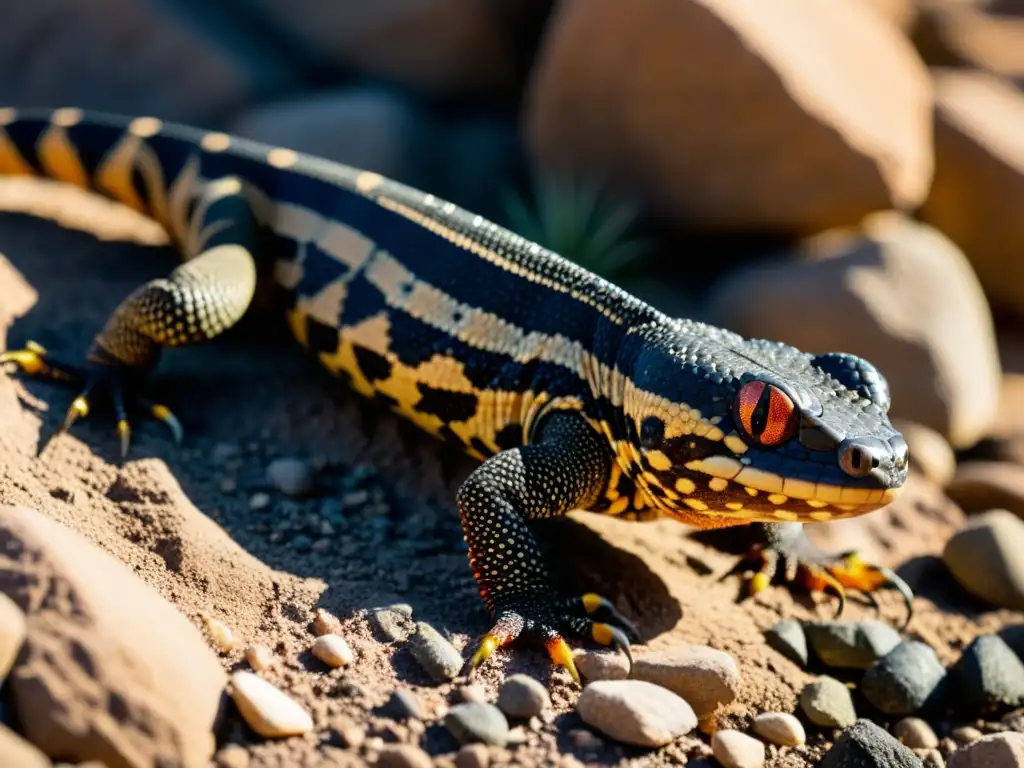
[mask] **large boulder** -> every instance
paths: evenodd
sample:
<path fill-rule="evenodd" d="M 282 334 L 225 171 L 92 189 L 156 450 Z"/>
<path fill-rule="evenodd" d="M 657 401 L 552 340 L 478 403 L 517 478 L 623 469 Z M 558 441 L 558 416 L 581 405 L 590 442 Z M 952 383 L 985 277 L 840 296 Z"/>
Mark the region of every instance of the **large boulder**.
<path fill-rule="evenodd" d="M 897 214 L 887 213 L 869 217 L 860 232 L 831 232 L 808 241 L 798 258 L 763 264 L 739 271 L 723 281 L 710 298 L 709 314 L 713 321 L 746 335 L 785 341 L 813 354 L 836 351 L 858 354 L 873 363 L 888 380 L 893 400 L 890 415 L 922 423 L 943 434 L 955 448 L 970 446 L 984 435 L 998 412 L 1000 369 L 991 314 L 978 282 L 962 252 L 941 233 Z"/>
<path fill-rule="evenodd" d="M 936 73 L 935 151 L 936 163 L 934 183 L 921 212 L 922 218 L 945 233 L 964 250 L 994 306 L 1024 316 L 1024 221 L 1021 215 L 1021 202 L 1024 196 L 1024 93 L 1004 79 L 977 71 L 941 70 Z"/>
<path fill-rule="evenodd" d="M 0 507 L 0 589 L 26 613 L 28 630 L 24 645 L 8 679 L 18 720 L 26 737 L 52 758 L 76 762 L 99 761 L 111 768 L 136 768 L 142 765 L 190 767 L 207 765 L 214 746 L 212 734 L 227 678 L 216 655 L 208 648 L 201 634 L 182 614 L 125 566 L 79 534 L 27 507 Z"/>
<path fill-rule="evenodd" d="M 855 224 L 867 213 L 883 209 L 916 207 L 924 198 L 932 174 L 931 87 L 927 72 L 913 48 L 892 23 L 870 5 L 854 0 L 778 0 L 770 4 L 724 0 L 567 0 L 559 5 L 543 44 L 527 96 L 524 121 L 527 144 L 535 165 L 549 171 L 592 175 L 633 194 L 667 218 L 708 228 L 770 230 L 810 234 L 832 226 Z"/>

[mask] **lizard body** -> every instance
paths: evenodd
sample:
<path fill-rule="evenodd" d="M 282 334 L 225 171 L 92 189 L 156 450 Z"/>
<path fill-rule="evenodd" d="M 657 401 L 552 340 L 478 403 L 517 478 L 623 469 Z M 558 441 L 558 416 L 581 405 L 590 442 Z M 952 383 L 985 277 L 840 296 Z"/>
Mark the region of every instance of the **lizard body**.
<path fill-rule="evenodd" d="M 124 119 L 70 109 L 31 111 L 0 110 L 0 173 L 44 176 L 92 190 L 152 217 L 168 231 L 186 261 L 167 278 L 142 286 L 118 307 L 89 350 L 85 369 L 52 361 L 37 346 L 4 354 L 28 372 L 80 382 L 84 389 L 69 411 L 67 424 L 89 411 L 89 396 L 104 388 L 112 398 L 124 447 L 129 431 L 125 401 L 156 363 L 163 348 L 208 341 L 241 319 L 263 275 L 275 281 L 294 337 L 347 385 L 482 461 L 457 494 L 474 577 L 495 622 L 473 663 L 525 632 L 545 639 L 553 659 L 573 668 L 561 632 L 580 634 L 627 649 L 632 629 L 607 601 L 594 595 L 564 600 L 553 592 L 528 521 L 581 508 L 636 519 L 668 515 L 702 528 L 767 523 L 766 574 L 784 557 L 788 571 L 802 564 L 821 583 L 873 588 L 888 578 L 881 570 L 814 552 L 791 533 L 794 524 L 865 514 L 892 501 L 907 477 L 907 447 L 888 419 L 888 387 L 868 361 L 840 353 L 815 355 L 685 319 L 671 318 L 594 274 L 470 212 L 377 174 L 231 136 L 163 123 L 155 118 Z M 168 409 L 150 403 L 152 413 L 178 429 Z"/>

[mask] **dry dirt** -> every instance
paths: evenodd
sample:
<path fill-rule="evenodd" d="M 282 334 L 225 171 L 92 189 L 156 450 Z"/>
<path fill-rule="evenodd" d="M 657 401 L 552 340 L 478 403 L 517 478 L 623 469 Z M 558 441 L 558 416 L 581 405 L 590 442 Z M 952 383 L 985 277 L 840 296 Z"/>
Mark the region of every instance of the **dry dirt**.
<path fill-rule="evenodd" d="M 339 732 L 352 721 L 385 741 L 414 741 L 433 755 L 454 756 L 455 744 L 438 722 L 457 685 L 432 686 L 403 649 L 377 641 L 357 611 L 401 600 L 463 647 L 487 628 L 487 617 L 474 589 L 452 500 L 453 490 L 472 465 L 352 396 L 299 351 L 275 316 L 255 317 L 214 345 L 168 353 L 153 384 L 185 424 L 186 442 L 177 449 L 157 423 L 137 421 L 129 460 L 120 463 L 111 420 L 98 413 L 36 454 L 39 441 L 58 426 L 71 393 L 48 384 L 0 375 L 0 503 L 29 505 L 81 532 L 131 567 L 199 626 L 207 616 L 222 619 L 246 644 L 260 642 L 278 651 L 285 664 L 269 676 L 313 711 L 318 728 L 305 737 L 270 743 L 252 734 L 230 707 L 217 736 L 219 745 L 238 743 L 251 753 L 251 766 L 360 764 L 367 752 L 342 748 Z M 719 578 L 734 563 L 734 554 L 711 545 L 734 543 L 731 537 L 695 535 L 675 522 L 629 524 L 580 513 L 542 528 L 567 589 L 597 588 L 637 621 L 651 649 L 683 642 L 706 643 L 734 655 L 745 682 L 739 705 L 723 722 L 744 727 L 755 713 L 771 709 L 792 710 L 809 675 L 766 646 L 761 632 L 783 617 L 830 617 L 833 603 L 773 588 L 755 600 L 737 601 L 739 577 Z M 55 352 L 76 358 L 119 300 L 135 286 L 172 268 L 177 258 L 150 224 L 116 206 L 41 182 L 13 180 L 0 185 L 0 316 L 9 348 L 35 338 Z M 931 643 L 948 664 L 974 636 L 1011 622 L 1010 612 L 986 611 L 957 589 L 934 556 L 961 515 L 942 495 L 919 480 L 897 505 L 866 519 L 822 527 L 815 532 L 828 542 L 859 542 L 883 563 L 898 566 L 919 592 L 910 633 Z M 690 739 L 653 754 L 604 741 L 584 752 L 570 732 L 584 726 L 572 709 L 578 691 L 562 670 L 551 674 L 543 651 L 528 647 L 497 655 L 476 678 L 493 698 L 504 673 L 524 671 L 550 684 L 556 717 L 523 725 L 524 743 L 492 754 L 520 765 L 551 765 L 568 752 L 587 764 L 685 765 Z M 345 670 L 330 670 L 310 656 L 312 612 L 320 606 L 339 616 L 359 662 Z M 265 468 L 277 456 L 304 457 L 319 467 L 315 494 L 291 500 L 266 487 Z M 425 728 L 396 723 L 374 711 L 397 686 L 414 690 L 425 708 Z M 829 744 L 833 734 L 811 726 L 808 747 L 770 752 L 771 767 L 811 765 Z M 899 600 L 887 592 L 880 597 L 882 617 L 895 622 L 901 617 Z M 270 505 L 253 511 L 248 500 L 257 492 L 270 493 Z M 875 615 L 874 609 L 853 600 L 846 616 Z M 222 658 L 228 670 L 246 666 L 239 650 Z"/>

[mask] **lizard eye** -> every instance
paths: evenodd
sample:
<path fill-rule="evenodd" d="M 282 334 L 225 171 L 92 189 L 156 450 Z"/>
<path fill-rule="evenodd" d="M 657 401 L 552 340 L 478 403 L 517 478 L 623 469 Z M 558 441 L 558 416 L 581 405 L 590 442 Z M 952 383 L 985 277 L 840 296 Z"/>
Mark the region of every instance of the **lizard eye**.
<path fill-rule="evenodd" d="M 734 409 L 736 420 L 747 435 L 756 442 L 765 447 L 774 447 L 783 443 L 794 435 L 798 421 L 796 408 L 791 398 L 779 388 L 761 381 L 751 381 L 744 385 L 737 394 Z"/>

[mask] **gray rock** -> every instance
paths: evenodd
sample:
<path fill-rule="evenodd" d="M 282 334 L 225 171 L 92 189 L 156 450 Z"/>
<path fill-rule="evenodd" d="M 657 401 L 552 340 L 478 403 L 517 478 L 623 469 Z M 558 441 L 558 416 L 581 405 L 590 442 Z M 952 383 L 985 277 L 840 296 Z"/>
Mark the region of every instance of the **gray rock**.
<path fill-rule="evenodd" d="M 823 676 L 808 684 L 801 692 L 799 699 L 801 708 L 812 723 L 822 726 L 844 728 L 856 722 L 856 713 L 849 689 L 842 682 L 827 676 Z"/>
<path fill-rule="evenodd" d="M 458 650 L 446 639 L 431 626 L 425 622 L 416 622 L 416 633 L 410 637 L 408 642 L 411 653 L 427 674 L 437 682 L 444 682 L 455 678 L 462 669 L 464 661 Z"/>
<path fill-rule="evenodd" d="M 527 675 L 519 674 L 508 677 L 500 688 L 496 704 L 508 717 L 523 718 L 528 718 L 539 715 L 550 703 L 550 697 L 547 689 L 535 679 Z"/>
<path fill-rule="evenodd" d="M 1024 705 L 1024 664 L 998 635 L 985 635 L 977 638 L 966 648 L 960 658 L 949 669 L 952 702 L 971 716 L 978 716 L 1005 707 L 1010 708 Z"/>
<path fill-rule="evenodd" d="M 483 743 L 502 747 L 507 743 L 509 736 L 509 726 L 504 714 L 495 706 L 487 703 L 469 702 L 453 706 L 444 717 L 444 725 L 460 745 L 471 743 Z"/>
<path fill-rule="evenodd" d="M 405 689 L 399 689 L 394 691 L 389 699 L 382 708 L 381 713 L 385 716 L 395 720 L 402 721 L 412 718 L 423 720 L 422 708 L 418 699 L 413 692 Z"/>
<path fill-rule="evenodd" d="M 648 653 L 636 659 L 633 669 L 633 678 L 655 684 L 674 692 L 686 701 L 700 720 L 710 716 L 736 699 L 742 681 L 737 665 L 729 654 L 706 646 L 691 645 L 672 648 L 668 651 Z"/>
<path fill-rule="evenodd" d="M 938 747 L 939 741 L 937 736 L 931 726 L 925 721 L 916 717 L 906 717 L 896 723 L 893 727 L 893 735 L 902 743 L 912 749 L 932 749 Z"/>
<path fill-rule="evenodd" d="M 946 676 L 946 671 L 932 648 L 918 641 L 906 641 L 899 645 L 869 668 L 862 678 L 860 689 L 866 700 L 879 710 L 890 715 L 907 715 L 917 712 L 935 700 L 942 692 L 942 684 Z"/>
<path fill-rule="evenodd" d="M 922 768 L 922 762 L 909 748 L 901 744 L 885 730 L 865 719 L 860 719 L 851 727 L 845 730 L 819 764 L 817 768 Z"/>
<path fill-rule="evenodd" d="M 1024 768 L 1024 734 L 1013 732 L 1005 732 L 986 736 L 954 752 L 949 759 L 948 768 Z"/>
<path fill-rule="evenodd" d="M 390 608 L 379 608 L 371 611 L 369 615 L 369 621 L 372 628 L 383 640 L 391 642 L 401 642 L 407 640 L 413 629 L 413 624 L 409 618 Z"/>
<path fill-rule="evenodd" d="M 957 449 L 970 446 L 983 436 L 998 414 L 1001 373 L 991 312 L 965 255 L 940 232 L 895 213 L 878 213 L 863 219 L 861 236 L 832 231 L 810 241 L 798 256 L 742 269 L 718 284 L 709 303 L 708 319 L 739 333 L 782 341 L 803 349 L 838 350 L 863 356 L 884 373 L 891 390 L 891 417 L 916 421 L 939 432 Z"/>
<path fill-rule="evenodd" d="M 577 711 L 584 722 L 611 738 L 624 743 L 644 747 L 660 747 L 693 730 L 697 725 L 697 718 L 689 703 L 671 691 L 648 682 L 630 679 L 597 681 L 586 686 L 577 701 Z"/>
<path fill-rule="evenodd" d="M 768 645 L 791 660 L 802 668 L 806 667 L 808 660 L 807 639 L 802 625 L 799 621 L 790 619 L 778 622 L 764 633 Z"/>
<path fill-rule="evenodd" d="M 289 496 L 303 496 L 313 488 L 314 476 L 312 468 L 305 462 L 296 458 L 277 458 L 269 464 L 266 471 L 268 482 L 279 491 Z"/>
<path fill-rule="evenodd" d="M 943 560 L 949 570 L 962 586 L 977 597 L 995 606 L 1024 611 L 1024 548 L 1020 543 L 1024 538 L 1024 522 L 1009 511 L 998 509 L 972 517 L 964 528 L 949 539 L 943 553 Z"/>
<path fill-rule="evenodd" d="M 857 622 L 825 621 L 806 623 L 804 629 L 810 646 L 821 661 L 831 667 L 840 668 L 867 669 L 877 660 L 888 653 L 900 643 L 901 639 L 899 633 L 889 625 L 879 621 L 869 620 Z"/>

